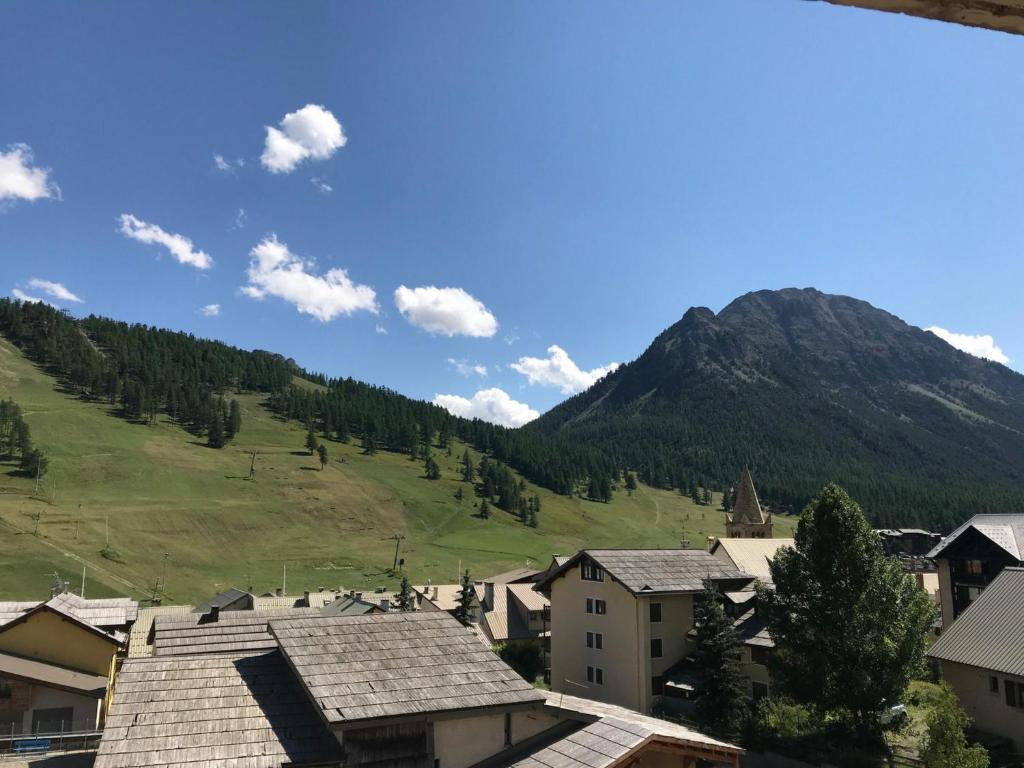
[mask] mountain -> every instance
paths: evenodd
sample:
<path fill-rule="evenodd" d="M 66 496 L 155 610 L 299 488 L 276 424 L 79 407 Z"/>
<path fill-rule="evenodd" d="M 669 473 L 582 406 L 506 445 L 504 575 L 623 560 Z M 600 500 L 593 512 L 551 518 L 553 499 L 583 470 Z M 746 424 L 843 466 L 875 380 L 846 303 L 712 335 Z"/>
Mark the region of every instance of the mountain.
<path fill-rule="evenodd" d="M 678 323 L 661 333 L 641 356 L 542 416 L 524 430 L 596 447 L 653 485 L 686 488 L 691 483 L 727 488 L 744 464 L 752 468 L 762 497 L 779 509 L 798 509 L 828 480 L 844 484 L 879 525 L 918 524 L 947 529 L 974 513 L 1024 509 L 1024 377 L 1002 365 L 961 353 L 941 339 L 861 300 L 807 289 L 749 292 L 716 314 L 705 307 L 689 309 Z"/>

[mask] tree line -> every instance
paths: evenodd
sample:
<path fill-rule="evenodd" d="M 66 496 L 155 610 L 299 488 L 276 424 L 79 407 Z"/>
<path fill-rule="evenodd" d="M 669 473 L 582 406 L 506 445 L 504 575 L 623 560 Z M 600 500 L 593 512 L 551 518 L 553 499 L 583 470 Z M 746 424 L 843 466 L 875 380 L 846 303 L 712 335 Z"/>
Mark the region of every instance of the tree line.
<path fill-rule="evenodd" d="M 42 477 L 46 472 L 49 463 L 46 455 L 39 449 L 33 446 L 30 430 L 22 414 L 20 406 L 12 399 L 0 400 L 0 459 L 7 461 L 17 458 L 21 472 L 29 476 Z"/>

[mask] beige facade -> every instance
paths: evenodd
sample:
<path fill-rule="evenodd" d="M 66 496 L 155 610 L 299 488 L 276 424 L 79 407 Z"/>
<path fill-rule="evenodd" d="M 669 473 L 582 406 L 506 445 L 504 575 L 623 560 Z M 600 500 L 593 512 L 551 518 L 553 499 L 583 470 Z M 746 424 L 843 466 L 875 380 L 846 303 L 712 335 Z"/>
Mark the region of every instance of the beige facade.
<path fill-rule="evenodd" d="M 942 558 L 936 560 L 938 580 L 938 592 L 943 628 L 948 628 L 954 620 L 953 591 L 949 559 Z"/>
<path fill-rule="evenodd" d="M 1024 706 L 1011 706 L 1006 703 L 1005 688 L 1007 681 L 1024 687 L 1024 676 L 1016 676 L 947 661 L 940 661 L 942 679 L 950 684 L 975 727 L 982 731 L 1012 740 L 1016 751 L 1024 753 Z"/>
<path fill-rule="evenodd" d="M 554 726 L 559 722 L 557 718 L 541 709 L 526 711 L 480 715 L 454 719 L 443 719 L 433 723 L 433 752 L 436 768 L 468 768 Z"/>

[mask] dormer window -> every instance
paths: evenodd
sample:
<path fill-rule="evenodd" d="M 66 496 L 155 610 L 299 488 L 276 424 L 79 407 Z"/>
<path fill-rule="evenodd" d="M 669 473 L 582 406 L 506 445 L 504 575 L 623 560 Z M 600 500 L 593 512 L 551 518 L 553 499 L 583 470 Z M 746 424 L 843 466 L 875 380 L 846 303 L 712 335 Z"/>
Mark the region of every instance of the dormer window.
<path fill-rule="evenodd" d="M 604 579 L 603 570 L 592 561 L 586 560 L 581 565 L 581 580 L 602 582 Z"/>

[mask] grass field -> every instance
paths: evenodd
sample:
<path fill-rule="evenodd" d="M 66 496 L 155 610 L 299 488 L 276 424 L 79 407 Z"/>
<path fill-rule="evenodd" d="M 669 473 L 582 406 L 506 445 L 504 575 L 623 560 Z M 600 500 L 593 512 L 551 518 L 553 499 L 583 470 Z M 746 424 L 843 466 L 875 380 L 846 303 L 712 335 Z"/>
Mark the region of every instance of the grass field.
<path fill-rule="evenodd" d="M 331 460 L 325 469 L 303 451 L 304 429 L 273 417 L 255 394 L 238 395 L 243 408 L 243 430 L 227 448 L 213 451 L 190 434 L 162 419 L 152 426 L 130 424 L 112 415 L 105 405 L 82 401 L 58 390 L 55 380 L 40 371 L 7 342 L 0 338 L 0 397 L 13 397 L 25 412 L 34 440 L 50 457 L 50 470 L 35 491 L 33 481 L 17 474 L 13 465 L 0 465 L 0 599 L 27 599 L 44 596 L 56 571 L 78 588 L 85 568 L 87 596 L 125 595 L 150 597 L 157 579 L 165 572 L 165 601 L 196 601 L 231 585 L 266 591 L 281 586 L 285 567 L 289 594 L 319 587 L 395 585 L 397 577 L 391 573 L 397 533 L 403 535 L 400 553 L 412 582 L 450 582 L 467 566 L 477 578 L 522 565 L 545 566 L 553 553 L 570 553 L 583 546 L 675 547 L 685 535 L 695 547 L 723 531 L 724 515 L 716 509 L 696 506 L 676 493 L 642 487 L 631 496 L 619 491 L 609 505 L 561 496 L 534 487 L 542 502 L 539 529 L 530 529 L 496 508 L 488 521 L 474 517 L 475 497 L 456 472 L 464 446 L 456 444 L 452 458 L 435 449 L 444 476 L 439 481 L 424 479 L 421 464 L 392 453 L 363 456 L 356 445 L 327 442 Z M 790 535 L 794 519 L 776 518 L 776 535 Z M 258 451 L 255 481 L 247 479 L 251 452 Z M 453 497 L 460 484 L 467 494 L 461 506 Z"/>

